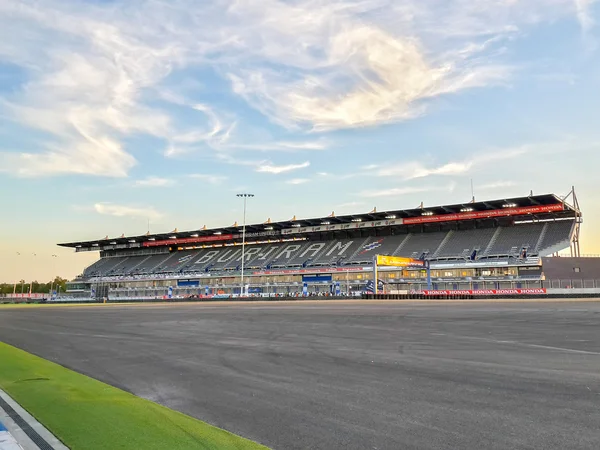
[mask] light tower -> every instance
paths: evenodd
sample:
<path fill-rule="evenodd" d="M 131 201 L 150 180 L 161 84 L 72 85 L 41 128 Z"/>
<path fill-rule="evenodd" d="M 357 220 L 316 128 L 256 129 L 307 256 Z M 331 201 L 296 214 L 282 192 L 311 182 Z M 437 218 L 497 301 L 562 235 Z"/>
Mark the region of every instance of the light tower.
<path fill-rule="evenodd" d="M 245 241 L 246 219 L 246 215 L 247 199 L 254 197 L 254 194 L 248 193 L 241 193 L 236 195 L 238 196 L 236 197 L 243 198 L 243 217 L 242 240 L 242 247 L 241 270 L 241 283 L 240 298 L 244 293 L 244 275 L 245 253 Z"/>

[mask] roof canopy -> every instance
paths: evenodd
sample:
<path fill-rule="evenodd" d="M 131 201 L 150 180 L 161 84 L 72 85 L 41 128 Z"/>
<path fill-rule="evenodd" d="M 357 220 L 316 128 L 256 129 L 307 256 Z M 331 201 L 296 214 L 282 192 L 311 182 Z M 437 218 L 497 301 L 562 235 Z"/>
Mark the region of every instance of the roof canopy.
<path fill-rule="evenodd" d="M 328 216 L 308 219 L 293 219 L 275 222 L 268 221 L 264 223 L 246 225 L 246 233 L 274 234 L 280 235 L 292 229 L 304 230 L 308 227 L 314 227 L 325 225 L 333 227 L 334 225 L 384 221 L 384 225 L 404 225 L 433 222 L 474 220 L 492 217 L 492 215 L 476 213 L 499 211 L 498 217 L 511 215 L 516 216 L 526 214 L 530 216 L 536 212 L 573 215 L 576 211 L 555 194 L 546 194 L 533 196 L 464 203 L 443 206 L 423 207 L 402 210 L 374 211 L 366 213 L 337 216 L 333 214 Z M 120 248 L 142 247 L 158 245 L 168 245 L 167 241 L 172 240 L 174 244 L 183 239 L 225 240 L 237 238 L 242 231 L 241 223 L 226 227 L 194 230 L 182 232 L 176 230 L 169 233 L 146 234 L 138 236 L 111 238 L 58 244 L 59 246 L 80 249 L 86 248 L 97 250 L 110 245 Z M 501 211 L 513 210 L 514 214 L 502 214 Z M 553 205 L 561 205 L 561 208 L 545 208 Z M 216 238 L 207 238 L 212 235 Z"/>

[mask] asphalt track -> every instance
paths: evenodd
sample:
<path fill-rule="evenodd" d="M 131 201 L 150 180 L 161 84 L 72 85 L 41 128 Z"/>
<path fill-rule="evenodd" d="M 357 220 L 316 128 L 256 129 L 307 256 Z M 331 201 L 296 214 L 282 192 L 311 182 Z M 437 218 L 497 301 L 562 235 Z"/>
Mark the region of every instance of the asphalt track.
<path fill-rule="evenodd" d="M 219 305 L 171 305 L 0 309 L 0 340 L 269 446 L 281 449 L 597 449 L 600 441 L 600 302 L 542 302 L 528 303 L 475 301 L 459 303 L 315 303 Z"/>

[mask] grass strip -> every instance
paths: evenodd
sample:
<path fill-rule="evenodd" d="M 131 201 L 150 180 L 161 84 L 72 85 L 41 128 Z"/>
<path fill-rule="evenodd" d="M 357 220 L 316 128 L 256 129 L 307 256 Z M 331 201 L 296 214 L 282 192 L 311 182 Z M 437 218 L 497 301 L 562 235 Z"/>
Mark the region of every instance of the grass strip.
<path fill-rule="evenodd" d="M 75 372 L 11 346 L 0 342 L 0 387 L 6 392 L 70 448 L 74 450 L 119 449 L 238 449 L 250 450 L 267 448 L 258 444 L 188 416 Z"/>

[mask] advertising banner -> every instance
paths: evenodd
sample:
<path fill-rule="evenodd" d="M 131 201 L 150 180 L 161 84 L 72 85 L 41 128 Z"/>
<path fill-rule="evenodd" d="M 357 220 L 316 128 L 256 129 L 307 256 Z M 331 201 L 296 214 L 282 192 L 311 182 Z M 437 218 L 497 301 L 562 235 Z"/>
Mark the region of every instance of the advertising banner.
<path fill-rule="evenodd" d="M 425 264 L 424 261 L 410 258 L 402 257 L 398 257 L 383 255 L 377 255 L 377 265 L 382 266 L 408 267 L 424 267 Z"/>
<path fill-rule="evenodd" d="M 428 296 L 444 296 L 463 295 L 486 296 L 509 295 L 542 295 L 547 293 L 547 289 L 543 288 L 537 288 L 533 289 L 509 289 L 475 290 L 433 290 L 411 291 L 412 294 L 420 294 Z"/>
<path fill-rule="evenodd" d="M 319 225 L 315 226 L 291 228 L 282 230 L 281 233 L 284 235 L 305 233 L 314 232 L 322 232 L 342 230 L 349 230 L 370 228 L 397 225 L 402 225 L 404 220 L 399 218 L 397 219 L 393 219 L 373 221 L 363 222 L 356 222 L 340 224 Z"/>
<path fill-rule="evenodd" d="M 289 275 L 300 274 L 315 274 L 319 273 L 346 272 L 353 272 L 372 271 L 372 268 L 366 267 L 338 267 L 336 268 L 329 268 L 293 269 L 271 270 L 257 271 L 253 271 L 252 274 L 255 275 L 280 275 L 285 274 Z"/>
<path fill-rule="evenodd" d="M 329 284 L 332 280 L 332 276 L 330 274 L 328 275 L 323 275 L 317 274 L 315 275 L 303 275 L 302 277 L 302 281 L 308 283 L 322 283 L 329 282 Z"/>
<path fill-rule="evenodd" d="M 31 293 L 18 293 L 12 294 L 12 293 L 7 295 L 7 297 L 12 298 L 23 298 L 40 299 L 45 298 L 49 296 L 49 294 L 37 293 L 29 294 Z"/>
<path fill-rule="evenodd" d="M 199 287 L 200 283 L 200 281 L 199 280 L 179 279 L 177 281 L 177 286 L 180 287 Z"/>
<path fill-rule="evenodd" d="M 505 208 L 496 210 L 484 211 L 478 211 L 450 214 L 445 214 L 407 218 L 403 218 L 404 225 L 430 223 L 475 219 L 479 219 L 508 216 L 513 216 L 561 211 L 564 209 L 563 204 L 559 204 L 525 207 Z"/>
<path fill-rule="evenodd" d="M 231 238 L 235 237 L 231 234 L 225 235 L 217 235 L 205 236 L 190 238 L 186 238 L 172 239 L 152 241 L 144 242 L 143 245 L 145 247 L 151 247 L 167 245 L 185 244 L 200 243 L 220 241 L 233 239 Z"/>

